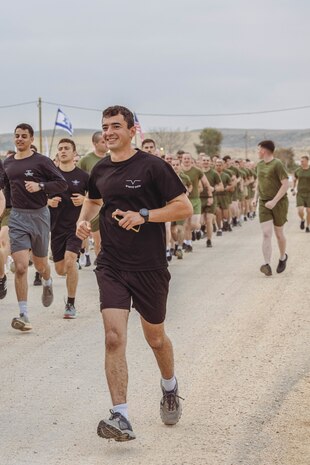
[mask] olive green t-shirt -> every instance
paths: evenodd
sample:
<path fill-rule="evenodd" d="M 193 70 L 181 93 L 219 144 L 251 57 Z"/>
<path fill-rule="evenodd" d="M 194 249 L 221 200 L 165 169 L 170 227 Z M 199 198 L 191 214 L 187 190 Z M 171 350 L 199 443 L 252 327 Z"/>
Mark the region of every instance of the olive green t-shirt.
<path fill-rule="evenodd" d="M 181 179 L 181 180 L 185 187 L 189 188 L 192 184 L 191 180 L 190 180 L 189 176 L 187 176 L 184 172 L 180 172 L 179 176 Z"/>
<path fill-rule="evenodd" d="M 187 171 L 184 171 L 184 175 L 185 174 L 190 178 L 193 188 L 189 196 L 190 199 L 199 198 L 199 181 L 203 176 L 203 172 L 199 169 L 194 166 Z"/>
<path fill-rule="evenodd" d="M 279 159 L 274 158 L 270 162 L 266 163 L 262 160 L 257 164 L 258 190 L 260 199 L 264 201 L 272 200 L 280 189 L 282 185 L 281 181 L 288 178 L 288 174 L 284 167 L 282 163 Z"/>
<path fill-rule="evenodd" d="M 224 189 L 231 184 L 231 178 L 228 174 L 223 171 L 224 172 L 218 173 L 223 184 L 224 188 Z M 216 192 L 216 195 L 226 195 L 229 193 L 226 191 L 222 191 L 220 192 Z"/>
<path fill-rule="evenodd" d="M 81 158 L 78 163 L 77 166 L 84 171 L 86 171 L 89 175 L 95 165 L 101 160 L 102 160 L 102 157 L 98 157 L 94 152 L 90 152 Z"/>
<path fill-rule="evenodd" d="M 300 166 L 295 172 L 294 174 L 296 179 L 298 179 L 298 181 L 297 190 L 299 194 L 310 194 L 310 166 L 308 169 L 304 169 Z"/>
<path fill-rule="evenodd" d="M 216 171 L 211 168 L 209 171 L 204 171 L 204 173 L 208 180 L 211 186 L 212 187 L 214 187 L 216 185 L 221 183 L 221 180 L 219 175 Z M 201 199 L 202 198 L 206 198 L 210 196 L 209 195 L 208 190 L 204 187 L 203 186 L 203 190 L 200 194 Z"/>

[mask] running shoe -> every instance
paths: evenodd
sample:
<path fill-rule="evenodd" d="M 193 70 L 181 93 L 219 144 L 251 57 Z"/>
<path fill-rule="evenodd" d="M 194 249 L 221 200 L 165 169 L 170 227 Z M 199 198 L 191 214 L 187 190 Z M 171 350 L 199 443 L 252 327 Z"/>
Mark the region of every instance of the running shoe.
<path fill-rule="evenodd" d="M 79 263 L 81 267 L 84 266 L 86 266 L 86 258 L 85 254 L 81 254 L 79 259 Z"/>
<path fill-rule="evenodd" d="M 87 267 L 91 266 L 91 262 L 90 257 L 89 255 L 86 255 L 86 260 L 85 267 Z"/>
<path fill-rule="evenodd" d="M 306 233 L 309 233 L 310 231 L 310 229 L 308 225 L 305 230 Z"/>
<path fill-rule="evenodd" d="M 183 259 L 183 251 L 181 249 L 177 249 L 175 253 L 175 254 L 178 260 L 179 259 Z"/>
<path fill-rule="evenodd" d="M 168 262 L 172 260 L 172 255 L 170 249 L 168 250 L 166 250 L 166 258 Z"/>
<path fill-rule="evenodd" d="M 267 276 L 271 276 L 272 274 L 272 270 L 269 264 L 265 264 L 260 267 L 260 271 L 266 275 Z"/>
<path fill-rule="evenodd" d="M 220 229 L 218 229 L 216 233 L 216 236 L 222 236 L 222 230 Z"/>
<path fill-rule="evenodd" d="M 118 412 L 114 412 L 113 410 L 110 410 L 111 415 L 109 419 L 103 420 L 100 421 L 97 428 L 97 434 L 102 438 L 109 439 L 113 439 L 119 442 L 123 442 L 136 439 L 136 437 L 132 429 L 130 422 L 122 415 Z"/>
<path fill-rule="evenodd" d="M 303 230 L 305 229 L 305 220 L 301 220 L 300 225 L 300 229 Z"/>
<path fill-rule="evenodd" d="M 2 299 L 6 296 L 7 292 L 7 278 L 5 274 L 3 278 L 0 278 L 0 299 Z"/>
<path fill-rule="evenodd" d="M 11 324 L 12 328 L 17 330 L 24 331 L 30 331 L 32 328 L 32 326 L 27 315 L 21 314 L 19 317 L 13 318 Z"/>
<path fill-rule="evenodd" d="M 193 247 L 190 245 L 186 244 L 185 252 L 188 253 L 193 252 Z"/>
<path fill-rule="evenodd" d="M 201 230 L 197 230 L 195 233 L 196 240 L 200 240 L 202 237 L 202 232 Z"/>
<path fill-rule="evenodd" d="M 77 317 L 77 313 L 75 308 L 73 304 L 67 303 L 65 307 L 65 311 L 63 317 L 65 319 L 75 319 Z"/>
<path fill-rule="evenodd" d="M 34 286 L 41 286 L 42 284 L 42 280 L 39 272 L 37 272 L 36 271 L 35 276 L 33 283 Z"/>
<path fill-rule="evenodd" d="M 163 395 L 160 404 L 160 415 L 162 420 L 164 424 L 169 425 L 174 425 L 178 422 L 181 417 L 182 411 L 182 406 L 179 399 L 185 400 L 178 395 L 178 382 L 175 387 L 172 391 L 166 391 L 163 386 L 161 381 L 161 387 Z"/>
<path fill-rule="evenodd" d="M 52 304 L 53 300 L 53 289 L 52 284 L 50 285 L 43 285 L 42 299 L 42 303 L 44 307 L 48 307 Z"/>
<path fill-rule="evenodd" d="M 286 256 L 284 260 L 279 260 L 279 262 L 276 270 L 278 274 L 279 273 L 282 273 L 286 268 L 286 263 L 288 259 L 288 255 L 286 254 L 285 254 Z"/>
<path fill-rule="evenodd" d="M 206 247 L 209 248 L 213 247 L 212 246 L 212 243 L 210 239 L 207 239 L 206 243 Z"/>
<path fill-rule="evenodd" d="M 195 241 L 196 240 L 196 236 L 195 231 L 192 231 L 192 241 Z"/>

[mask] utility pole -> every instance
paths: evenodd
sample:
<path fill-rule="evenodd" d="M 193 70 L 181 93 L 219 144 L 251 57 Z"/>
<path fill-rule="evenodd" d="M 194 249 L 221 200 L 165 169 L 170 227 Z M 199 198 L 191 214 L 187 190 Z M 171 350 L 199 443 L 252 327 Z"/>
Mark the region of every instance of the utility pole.
<path fill-rule="evenodd" d="M 245 158 L 247 158 L 248 152 L 248 132 L 246 129 L 245 134 Z"/>
<path fill-rule="evenodd" d="M 40 96 L 38 100 L 39 118 L 39 150 L 41 154 L 43 150 L 42 137 L 42 100 Z"/>

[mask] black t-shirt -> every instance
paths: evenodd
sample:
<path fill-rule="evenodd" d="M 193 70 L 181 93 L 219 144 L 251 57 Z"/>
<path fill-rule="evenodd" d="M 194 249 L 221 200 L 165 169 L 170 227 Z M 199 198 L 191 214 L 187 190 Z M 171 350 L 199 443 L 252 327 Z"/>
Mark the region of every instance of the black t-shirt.
<path fill-rule="evenodd" d="M 4 160 L 5 180 L 5 184 L 10 190 L 12 205 L 14 208 L 27 209 L 38 209 L 44 207 L 47 203 L 47 194 L 55 194 L 63 191 L 67 188 L 67 184 L 57 168 L 49 158 L 36 152 L 29 157 L 22 159 L 15 159 L 14 155 Z M 25 187 L 25 181 L 41 182 L 45 184 L 45 190 L 33 193 L 28 192 Z"/>
<path fill-rule="evenodd" d="M 102 248 L 97 260 L 98 268 L 108 265 L 120 270 L 129 271 L 141 271 L 161 269 L 168 267 L 165 252 L 165 228 L 164 223 L 150 223 L 142 224 L 138 233 L 131 230 L 127 231 L 119 226 L 116 220 L 112 219 L 112 214 L 116 209 L 138 211 L 142 208 L 157 209 L 165 206 L 167 202 L 186 192 L 185 187 L 170 165 L 157 157 L 138 150 L 130 159 L 120 162 L 112 162 L 109 155 L 96 164 L 91 173 L 89 184 L 89 198 L 94 199 L 102 198 L 105 203 L 100 212 L 100 231 L 102 239 Z"/>
<path fill-rule="evenodd" d="M 88 190 L 89 175 L 78 167 L 75 167 L 72 171 L 68 172 L 63 171 L 59 168 L 57 168 L 67 183 L 68 187 L 66 191 L 55 195 L 49 195 L 50 198 L 57 196 L 62 198 L 61 202 L 59 202 L 58 207 L 54 208 L 50 207 L 51 219 L 51 233 L 70 230 L 76 230 L 76 223 L 79 217 L 82 206 L 74 206 L 71 198 L 74 193 L 85 195 Z"/>

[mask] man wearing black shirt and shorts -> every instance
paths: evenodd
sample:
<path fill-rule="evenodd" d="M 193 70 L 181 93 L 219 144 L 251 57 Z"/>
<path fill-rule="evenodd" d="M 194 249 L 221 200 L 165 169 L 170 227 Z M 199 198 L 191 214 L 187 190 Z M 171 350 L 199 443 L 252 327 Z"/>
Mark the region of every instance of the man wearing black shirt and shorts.
<path fill-rule="evenodd" d="M 4 162 L 5 178 L 4 182 L 6 187 L 10 189 L 12 205 L 9 222 L 9 231 L 12 257 L 15 265 L 15 284 L 20 316 L 12 319 L 12 328 L 22 331 L 28 331 L 32 329 L 28 316 L 27 292 L 28 294 L 27 274 L 29 262 L 29 250 L 32 249 L 32 258 L 35 268 L 41 275 L 43 279 L 43 285 L 42 304 L 46 307 L 50 306 L 53 300 L 52 280 L 50 274 L 50 269 L 47 256 L 48 250 L 50 223 L 49 212 L 47 206 L 47 195 L 62 192 L 67 188 L 67 184 L 51 160 L 47 157 L 31 150 L 31 145 L 34 139 L 33 127 L 23 122 L 15 128 L 15 143 L 17 151 L 14 156 L 7 158 Z"/>
<path fill-rule="evenodd" d="M 89 175 L 81 169 L 75 166 L 76 147 L 74 141 L 70 139 L 64 138 L 58 142 L 59 171 L 66 181 L 68 185 L 68 189 L 64 192 L 49 199 L 48 204 L 50 208 L 51 220 L 51 249 L 56 271 L 59 275 L 66 276 L 66 281 L 68 296 L 64 314 L 64 319 L 76 319 L 75 299 L 78 282 L 78 270 L 76 264 L 82 242 L 76 235 L 76 223 L 78 219 L 88 186 Z"/>
<path fill-rule="evenodd" d="M 96 165 L 91 173 L 89 185 L 89 197 L 85 200 L 78 223 L 77 234 L 83 240 L 90 234 L 90 220 L 100 211 L 100 231 L 104 242 L 98 258 L 96 273 L 100 294 L 100 309 L 102 314 L 105 332 L 105 366 L 107 379 L 113 405 L 110 418 L 100 421 L 97 432 L 101 437 L 118 441 L 136 439 L 128 418 L 127 395 L 128 377 L 126 355 L 127 324 L 132 299 L 134 308 L 140 313 L 142 327 L 147 341 L 154 353 L 162 376 L 161 385 L 163 395 L 160 405 L 160 412 L 163 423 L 171 425 L 176 424 L 182 414 L 177 381 L 174 373 L 173 350 L 171 342 L 165 332 L 164 325 L 167 298 L 170 275 L 168 271 L 165 253 L 165 221 L 175 221 L 189 217 L 192 213 L 192 207 L 186 195 L 184 186 L 169 164 L 162 160 L 144 152 L 132 148 L 131 141 L 136 132 L 133 115 L 126 107 L 117 106 L 108 108 L 103 112 L 102 129 L 110 154 Z"/>

